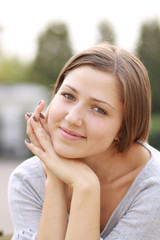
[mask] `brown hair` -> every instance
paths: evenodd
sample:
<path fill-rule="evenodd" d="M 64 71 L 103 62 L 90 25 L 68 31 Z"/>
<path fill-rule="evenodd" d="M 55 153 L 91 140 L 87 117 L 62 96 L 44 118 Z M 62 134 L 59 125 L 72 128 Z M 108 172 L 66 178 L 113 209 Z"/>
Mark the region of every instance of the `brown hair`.
<path fill-rule="evenodd" d="M 95 68 L 99 70 L 105 71 L 113 74 L 118 77 L 121 87 L 121 100 L 124 106 L 124 116 L 121 128 L 120 127 L 119 136 L 120 140 L 117 144 L 118 152 L 122 152 L 130 146 L 133 142 L 140 141 L 147 141 L 149 132 L 149 127 L 151 108 L 151 95 L 150 84 L 147 71 L 141 61 L 136 57 L 124 50 L 116 47 L 107 43 L 103 43 L 97 45 L 74 56 L 66 63 L 59 76 L 56 83 L 54 93 L 55 95 L 63 82 L 66 75 L 72 70 L 81 66 L 88 65 Z"/>

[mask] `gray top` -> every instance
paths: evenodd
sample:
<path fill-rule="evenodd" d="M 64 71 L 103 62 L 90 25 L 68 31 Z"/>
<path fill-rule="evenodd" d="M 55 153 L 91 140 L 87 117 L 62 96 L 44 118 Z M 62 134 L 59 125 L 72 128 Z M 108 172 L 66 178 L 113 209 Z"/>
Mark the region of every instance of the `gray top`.
<path fill-rule="evenodd" d="M 160 240 L 160 153 L 152 147 L 147 144 L 144 144 L 151 153 L 151 158 L 150 160 L 137 176 L 133 182 L 127 193 L 114 211 L 104 230 L 101 233 L 101 239 L 106 240 Z M 32 157 L 19 165 L 13 172 L 10 178 L 8 191 L 9 203 L 12 218 L 14 226 L 14 235 L 12 240 L 36 240 L 36 234 L 40 220 L 43 204 L 45 192 L 45 183 L 46 177 L 41 166 L 40 160 L 36 157 Z"/>

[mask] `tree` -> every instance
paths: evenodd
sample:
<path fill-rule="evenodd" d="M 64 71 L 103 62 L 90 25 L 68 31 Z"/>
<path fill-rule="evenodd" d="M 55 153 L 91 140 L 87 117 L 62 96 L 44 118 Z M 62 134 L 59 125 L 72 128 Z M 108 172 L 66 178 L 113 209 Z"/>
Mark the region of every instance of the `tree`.
<path fill-rule="evenodd" d="M 3 55 L 1 43 L 1 37 L 3 29 L 1 25 L 0 26 L 0 66 L 2 61 Z"/>
<path fill-rule="evenodd" d="M 137 54 L 140 58 L 146 67 L 148 71 L 151 83 L 152 93 L 152 112 L 155 113 L 160 113 L 160 26 L 158 22 L 159 21 L 154 21 L 150 22 L 145 22 L 141 27 L 140 35 L 137 46 L 136 51 Z"/>
<path fill-rule="evenodd" d="M 115 33 L 114 33 L 112 25 L 107 21 L 102 21 L 98 26 L 98 37 L 97 42 L 107 41 L 111 43 L 111 44 L 115 44 Z"/>
<path fill-rule="evenodd" d="M 48 86 L 54 83 L 56 80 L 61 69 L 69 58 L 73 55 L 72 50 L 69 39 L 67 28 L 65 24 L 63 23 L 55 23 L 57 24 L 52 24 L 40 35 L 38 43 L 38 48 L 37 55 L 32 65 L 31 74 L 31 81 L 38 82 L 42 84 L 44 84 Z"/>
<path fill-rule="evenodd" d="M 7 83 L 24 82 L 28 81 L 29 73 L 29 64 L 23 63 L 20 61 L 19 61 L 17 57 L 13 57 L 9 58 L 3 55 L 1 56 L 0 67 L 0 83 Z"/>
<path fill-rule="evenodd" d="M 8 83 L 23 82 L 28 80 L 29 73 L 30 63 L 25 63 L 19 60 L 18 57 L 14 56 L 10 57 L 6 56 L 1 47 L 1 38 L 0 39 L 0 83 Z M 3 30 L 3 29 L 0 25 L 0 37 L 1 37 L 1 33 Z"/>

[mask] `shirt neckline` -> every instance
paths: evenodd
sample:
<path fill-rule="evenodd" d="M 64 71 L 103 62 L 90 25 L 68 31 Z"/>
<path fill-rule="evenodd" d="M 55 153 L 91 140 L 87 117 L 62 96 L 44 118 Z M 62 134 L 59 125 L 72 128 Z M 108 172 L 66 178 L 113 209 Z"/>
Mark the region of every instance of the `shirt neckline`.
<path fill-rule="evenodd" d="M 150 149 L 149 148 L 149 144 L 140 142 L 137 142 L 146 148 L 150 153 L 150 158 L 149 160 L 145 165 L 140 171 L 135 178 L 132 183 L 124 197 L 122 199 L 114 210 L 106 225 L 100 234 L 101 237 L 107 232 L 108 228 L 112 221 L 113 218 L 114 220 L 115 215 L 118 214 L 118 210 L 123 206 L 126 201 L 126 199 L 130 194 L 135 187 L 135 185 L 137 185 L 138 180 L 141 176 L 145 170 L 152 162 L 154 158 L 153 159 L 153 155 Z"/>

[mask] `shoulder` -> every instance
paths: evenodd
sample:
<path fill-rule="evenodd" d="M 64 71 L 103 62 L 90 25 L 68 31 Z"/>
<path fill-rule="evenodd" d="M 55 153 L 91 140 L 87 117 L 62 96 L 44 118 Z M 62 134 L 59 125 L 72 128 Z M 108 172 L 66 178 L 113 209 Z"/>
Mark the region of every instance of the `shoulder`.
<path fill-rule="evenodd" d="M 141 144 L 149 150 L 151 154 L 151 158 L 145 166 L 139 173 L 134 180 L 125 196 L 119 204 L 115 210 L 108 223 L 107 227 L 102 235 L 106 237 L 108 234 L 108 240 L 111 239 L 159 239 L 160 229 L 159 227 L 157 227 L 160 221 L 160 167 L 160 152 L 156 150 L 156 149 L 145 143 L 146 144 Z"/>
<path fill-rule="evenodd" d="M 158 205 L 159 204 L 160 204 L 159 198 L 160 194 L 160 152 L 148 144 L 147 143 L 143 143 L 143 146 L 147 148 L 150 151 L 151 157 L 147 164 L 144 167 L 137 176 L 133 182 L 129 190 L 129 197 L 131 197 L 130 194 L 132 194 L 132 199 L 137 199 L 138 196 L 143 198 L 144 201 L 144 196 L 152 201 L 156 200 Z"/>
<path fill-rule="evenodd" d="M 31 239 L 33 234 L 37 231 L 40 219 L 44 201 L 45 191 L 45 182 L 46 178 L 42 168 L 40 160 L 35 156 L 21 163 L 12 173 L 9 180 L 8 189 L 8 202 L 12 219 L 14 226 L 15 232 L 14 239 Z"/>
<path fill-rule="evenodd" d="M 11 177 L 16 175 L 21 177 L 24 178 L 32 176 L 33 177 L 39 177 L 44 175 L 43 169 L 42 168 L 41 163 L 39 158 L 35 156 L 32 157 L 22 162 L 19 166 L 14 169 L 11 175 Z"/>
<path fill-rule="evenodd" d="M 26 190 L 31 191 L 31 189 L 37 192 L 42 192 L 44 187 L 43 188 L 46 178 L 46 177 L 42 168 L 40 160 L 38 157 L 34 156 L 34 157 L 28 159 L 21 163 L 12 173 L 10 177 L 9 182 L 8 189 L 9 187 L 9 193 L 19 192 L 23 190 L 23 191 Z"/>
<path fill-rule="evenodd" d="M 150 202 L 151 206 L 154 201 L 158 204 L 159 208 L 160 207 L 160 203 L 159 199 L 160 193 L 160 152 L 148 144 L 146 143 L 142 143 L 143 146 L 150 151 L 151 158 L 139 173 L 134 180 L 131 185 L 124 199 L 125 201 L 121 201 L 126 205 L 130 206 L 138 200 L 140 202 L 142 199 L 142 205 L 145 206 Z M 145 205 L 144 203 L 145 200 Z"/>
<path fill-rule="evenodd" d="M 147 143 L 143 143 L 143 146 L 147 148 L 150 152 L 151 154 L 151 158 L 152 156 L 155 160 L 156 158 L 156 162 L 157 160 L 160 165 L 160 151 L 159 151 Z"/>
<path fill-rule="evenodd" d="M 145 177 L 148 178 L 154 179 L 159 182 L 160 180 L 160 152 L 158 150 L 146 143 L 142 144 L 150 151 L 151 156 L 150 160 L 146 165 L 142 171 L 142 175 L 144 174 Z"/>

